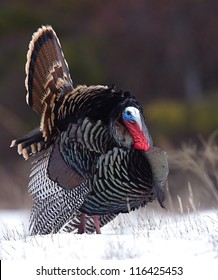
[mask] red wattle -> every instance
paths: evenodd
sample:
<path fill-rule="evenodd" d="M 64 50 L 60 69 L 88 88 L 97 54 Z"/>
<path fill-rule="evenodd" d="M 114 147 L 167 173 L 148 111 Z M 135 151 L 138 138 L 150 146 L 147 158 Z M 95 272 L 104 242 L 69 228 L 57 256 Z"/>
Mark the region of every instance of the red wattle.
<path fill-rule="evenodd" d="M 134 148 L 140 150 L 148 151 L 150 149 L 150 145 L 146 137 L 146 136 L 143 131 L 141 131 L 138 125 L 138 124 L 135 123 L 125 122 L 125 124 L 133 138 L 134 142 Z"/>
<path fill-rule="evenodd" d="M 148 142 L 134 142 L 134 148 L 140 150 L 148 151 L 150 148 L 150 146 Z"/>

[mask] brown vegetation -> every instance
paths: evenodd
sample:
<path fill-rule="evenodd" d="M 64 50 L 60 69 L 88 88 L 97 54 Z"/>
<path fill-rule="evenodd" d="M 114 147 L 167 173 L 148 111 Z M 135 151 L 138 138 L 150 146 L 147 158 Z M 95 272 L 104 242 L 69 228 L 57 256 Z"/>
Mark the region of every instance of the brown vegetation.
<path fill-rule="evenodd" d="M 169 189 L 168 196 L 168 201 L 171 209 L 178 211 L 184 210 L 184 212 L 202 209 L 217 208 L 218 204 L 218 131 L 215 131 L 208 139 L 207 141 L 202 138 L 201 137 L 199 146 L 193 143 L 189 144 L 185 143 L 180 150 L 176 150 L 170 153 L 169 159 L 170 163 L 171 176 L 169 177 L 168 188 Z"/>

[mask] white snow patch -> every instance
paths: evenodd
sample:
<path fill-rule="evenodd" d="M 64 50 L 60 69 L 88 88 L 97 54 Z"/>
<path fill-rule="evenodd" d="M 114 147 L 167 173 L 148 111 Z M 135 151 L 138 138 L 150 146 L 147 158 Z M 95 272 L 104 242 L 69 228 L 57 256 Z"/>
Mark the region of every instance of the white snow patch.
<path fill-rule="evenodd" d="M 27 230 L 28 218 L 29 213 L 26 211 L 4 211 L 0 212 L 0 255 L 2 260 L 34 260 L 38 259 L 43 260 L 65 260 L 69 259 L 82 260 L 126 260 L 134 259 L 143 260 L 147 259 L 156 261 L 166 259 L 170 261 L 178 260 L 189 262 L 196 259 L 208 261 L 212 260 L 218 260 L 218 211 L 214 210 L 206 212 L 197 212 L 187 215 L 171 215 L 165 212 L 161 213 L 149 213 L 144 209 L 120 215 L 113 221 L 102 229 L 102 235 L 90 234 L 77 235 L 64 233 L 60 234 L 39 236 L 28 236 Z"/>

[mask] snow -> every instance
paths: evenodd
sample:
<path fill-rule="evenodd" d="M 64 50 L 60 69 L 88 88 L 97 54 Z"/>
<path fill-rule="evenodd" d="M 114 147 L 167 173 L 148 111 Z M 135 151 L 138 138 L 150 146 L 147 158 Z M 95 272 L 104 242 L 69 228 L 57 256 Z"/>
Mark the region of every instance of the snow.
<path fill-rule="evenodd" d="M 126 214 L 120 214 L 114 221 L 102 228 L 102 235 L 90 234 L 77 235 L 64 233 L 54 235 L 36 236 L 28 236 L 27 223 L 28 225 L 28 211 L 4 211 L 0 212 L 0 246 L 2 259 L 28 259 L 35 258 L 39 254 L 41 258 L 48 259 L 69 258 L 76 259 L 124 259 L 154 257 L 166 257 L 166 253 L 168 258 L 191 258 L 195 257 L 202 258 L 218 258 L 218 211 L 197 212 L 187 215 L 171 215 L 164 213 L 148 213 L 143 209 Z"/>
<path fill-rule="evenodd" d="M 151 212 L 142 209 L 128 214 L 120 214 L 114 221 L 102 228 L 102 235 L 92 234 L 77 235 L 65 233 L 41 236 L 28 236 L 27 226 L 28 222 L 28 211 L 0 211 L 0 257 L 4 260 L 53 261 L 61 260 L 90 261 L 94 262 L 106 260 L 121 260 L 137 262 L 141 262 L 148 259 L 150 263 L 156 264 L 162 261 L 167 262 L 169 266 L 171 263 L 184 264 L 204 263 L 208 264 L 215 263 L 214 269 L 218 270 L 218 210 L 213 210 L 180 215 L 175 215 L 165 212 Z"/>

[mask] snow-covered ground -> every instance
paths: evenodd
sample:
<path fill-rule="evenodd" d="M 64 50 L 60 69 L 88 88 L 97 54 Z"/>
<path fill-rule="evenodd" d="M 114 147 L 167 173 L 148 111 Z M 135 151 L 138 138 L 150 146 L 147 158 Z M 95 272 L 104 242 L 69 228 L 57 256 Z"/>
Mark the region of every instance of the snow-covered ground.
<path fill-rule="evenodd" d="M 172 263 L 183 263 L 190 264 L 195 262 L 207 264 L 216 263 L 218 274 L 218 210 L 214 210 L 202 212 L 197 212 L 187 215 L 173 215 L 164 211 L 160 213 L 148 212 L 144 209 L 120 215 L 112 222 L 103 228 L 101 235 L 91 234 L 76 235 L 68 233 L 52 235 L 29 237 L 27 229 L 28 211 L 4 211 L 0 212 L 0 249 L 1 259 L 6 260 L 38 260 L 42 261 L 73 260 L 91 261 L 108 260 L 115 260 L 138 261 L 149 260 L 149 262 L 159 263 L 161 261 L 167 261 L 169 266 Z"/>
<path fill-rule="evenodd" d="M 165 212 L 157 213 L 152 212 L 148 213 L 143 209 L 126 214 L 121 214 L 112 222 L 102 229 L 102 235 L 90 234 L 79 235 L 66 234 L 61 234 L 32 237 L 28 236 L 27 223 L 28 225 L 28 211 L 0 211 L 0 250 L 2 259 L 29 259 L 38 257 L 48 259 L 66 258 L 79 259 L 89 258 L 94 259 L 110 259 L 153 258 L 177 258 L 181 259 L 193 258 L 218 259 L 218 210 L 203 212 L 198 212 L 187 215 L 170 215 Z"/>

